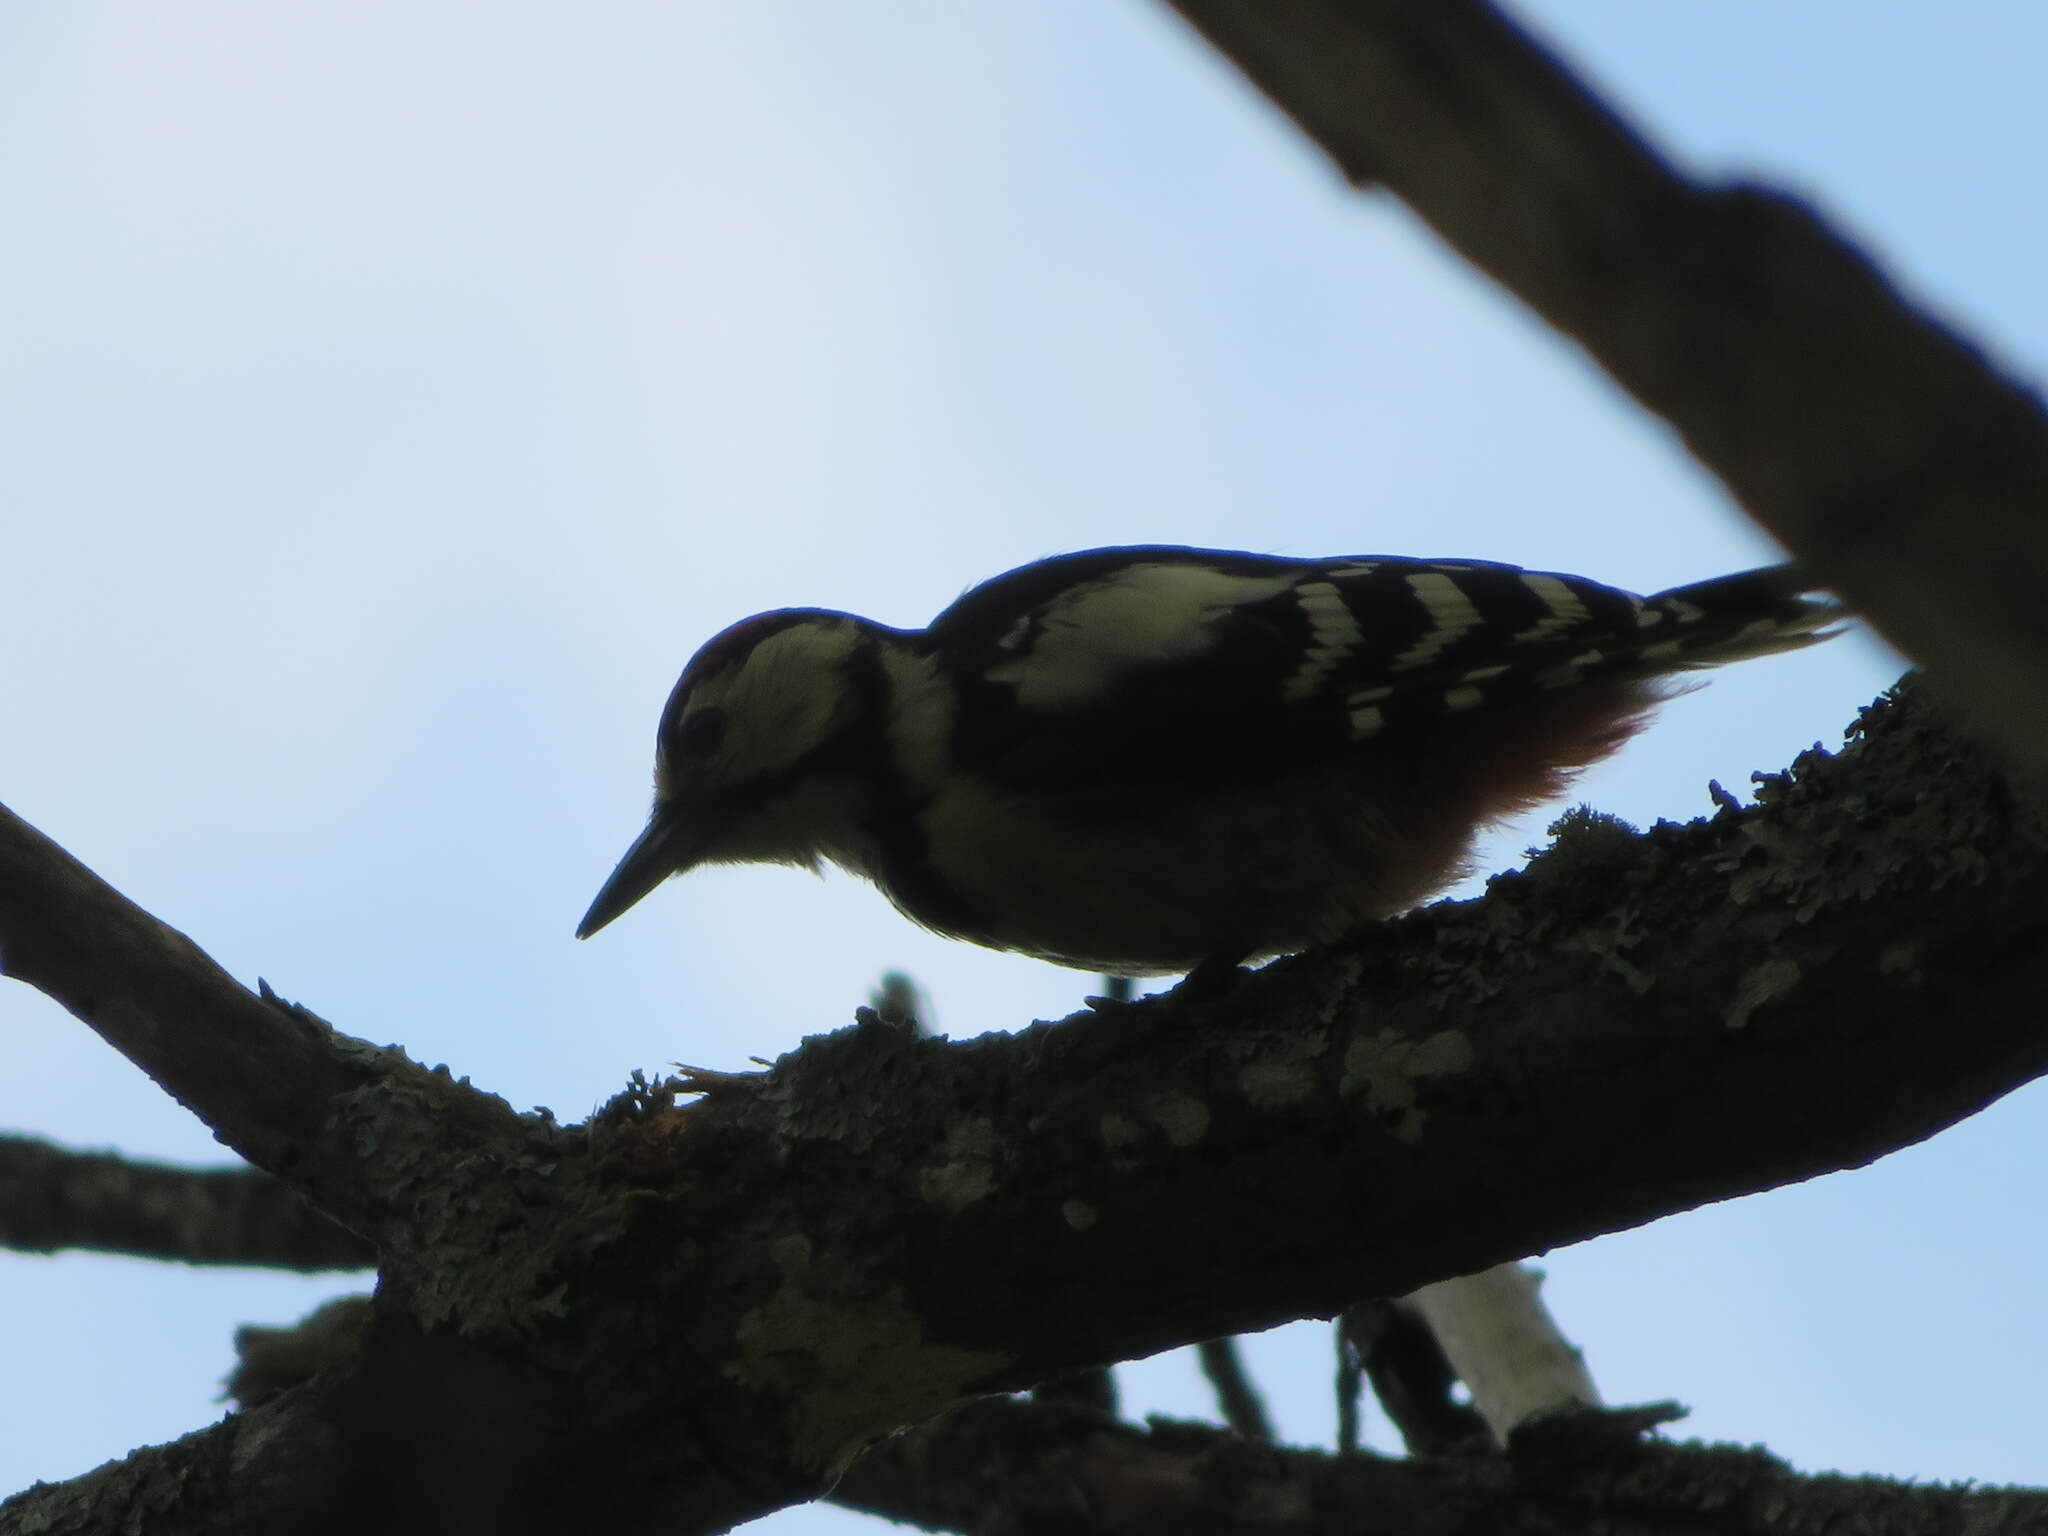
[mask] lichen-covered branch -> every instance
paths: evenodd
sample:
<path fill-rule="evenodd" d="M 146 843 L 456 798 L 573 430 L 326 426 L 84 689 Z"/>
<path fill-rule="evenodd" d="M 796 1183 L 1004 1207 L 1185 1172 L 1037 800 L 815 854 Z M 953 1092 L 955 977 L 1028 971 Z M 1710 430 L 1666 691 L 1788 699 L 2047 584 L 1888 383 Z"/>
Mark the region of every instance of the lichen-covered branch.
<path fill-rule="evenodd" d="M 896 1294 L 927 1336 L 948 1342 L 964 1389 L 1010 1389 L 1055 1371 L 1339 1309 L 1355 1296 L 1391 1294 L 1699 1203 L 1850 1166 L 1927 1135 L 2048 1069 L 2038 1015 L 2047 986 L 2048 870 L 2038 815 L 1916 700 L 1872 711 L 1844 756 L 1811 755 L 1765 788 L 1762 807 L 1638 836 L 1595 821 L 1479 902 L 1428 909 L 1355 946 L 1280 962 L 1220 1001 L 1172 998 L 959 1044 L 846 1034 L 811 1041 L 748 1093 L 707 1104 L 700 1135 L 742 1164 L 761 1146 L 785 1178 L 814 1191 L 861 1180 L 898 1198 L 819 1202 L 808 1217 L 797 1289 L 811 1306 Z M 721 1230 L 775 1218 L 728 1175 Z M 855 1253 L 878 1259 L 827 1282 L 819 1262 Z M 945 1105 L 936 1121 L 881 1106 Z M 786 1339 L 809 1336 L 793 1310 Z"/>
<path fill-rule="evenodd" d="M 1117 1420 L 1114 1411 L 1035 1397 L 984 1399 L 882 1442 L 855 1461 L 829 1495 L 830 1502 L 930 1531 L 1102 1536 L 1255 1531 L 1280 1536 L 1375 1530 L 1414 1536 L 1476 1530 L 1549 1536 L 1562 1528 L 1598 1528 L 1615 1536 L 1658 1536 L 1704 1524 L 1730 1536 L 1828 1528 L 1838 1519 L 1897 1536 L 1981 1536 L 2048 1531 L 2048 1491 L 1922 1486 L 1885 1479 L 1802 1475 L 1753 1448 L 1641 1440 L 1646 1427 L 1673 1418 L 1668 1407 L 1592 1415 L 1582 1424 L 1552 1421 L 1536 1446 L 1516 1441 L 1512 1460 L 1472 1453 L 1404 1458 L 1275 1447 L 1241 1429 L 1155 1420 L 1145 1429 Z M 326 1304 L 294 1329 L 243 1330 L 233 1393 L 241 1403 L 263 1402 L 306 1381 L 323 1362 L 352 1353 L 366 1297 Z"/>
<path fill-rule="evenodd" d="M 280 998 L 266 985 L 248 991 L 188 938 L 129 902 L 42 834 L 0 806 L 0 973 L 27 983 L 62 1005 L 202 1119 L 220 1139 L 377 1250 L 426 1255 L 421 1238 L 463 1229 L 506 1230 L 499 1207 L 519 1207 L 557 1132 L 441 1071 L 426 1071 L 395 1048 L 379 1048 L 337 1031 L 310 1010 Z M 553 1247 L 523 1240 L 505 1253 L 516 1269 L 546 1268 Z"/>
<path fill-rule="evenodd" d="M 1325 1536 L 1364 1531 L 1414 1536 L 1555 1536 L 1562 1531 L 1599 1531 L 1604 1536 L 1661 1536 L 1711 1529 L 1718 1536 L 1782 1536 L 1788 1532 L 1855 1530 L 1898 1536 L 2032 1536 L 2048 1531 L 2048 1492 L 1801 1475 L 1759 1449 L 1648 1442 L 1577 1462 L 1539 1455 L 1393 1459 L 1256 1445 L 1207 1426 L 1157 1423 L 1148 1431 L 1057 1406 L 997 1399 L 975 1405 L 870 1451 L 835 1488 L 832 1502 L 931 1531 L 1001 1531 L 1019 1536 Z"/>
<path fill-rule="evenodd" d="M 1664 418 L 1764 527 L 1829 581 L 1897 645 L 1932 669 L 1983 725 L 2039 762 L 2048 760 L 2048 642 L 2048 423 L 2036 394 L 2001 372 L 1975 347 L 1904 300 L 1868 258 L 1800 201 L 1756 183 L 1704 184 L 1681 174 L 1544 50 L 1483 0 L 1172 0 L 1172 4 L 1317 142 L 1352 180 L 1391 189 L 1456 250 L 1580 345 L 1642 404 Z"/>
<path fill-rule="evenodd" d="M 62 1147 L 41 1138 L 0 1133 L 0 1247 L 39 1254 L 78 1249 L 206 1265 L 244 1265 L 303 1271 L 364 1269 L 375 1265 L 374 1251 L 361 1239 L 311 1208 L 293 1190 L 253 1168 L 190 1168 Z"/>
<path fill-rule="evenodd" d="M 496 1536 L 585 1525 L 615 1531 L 704 1532 L 817 1494 L 874 1439 L 965 1403 L 1083 1367 L 1317 1314 L 1692 1206 L 1850 1166 L 1927 1135 L 2048 1069 L 2040 1018 L 2048 933 L 2048 840 L 2038 808 L 1910 691 L 1870 711 L 1842 756 L 1807 755 L 1751 808 L 1642 835 L 1584 816 L 1528 872 L 1496 881 L 1484 900 L 1425 910 L 1355 945 L 1280 962 L 1219 997 L 1166 996 L 967 1042 L 917 1038 L 869 1016 L 680 1111 L 642 1085 L 582 1129 L 451 1106 L 474 1091 L 444 1079 L 430 1092 L 401 1072 L 340 1098 L 379 1210 L 380 1289 L 356 1356 L 330 1373 L 279 1404 L 314 1438 L 237 1530 L 404 1529 L 388 1512 L 422 1507 L 428 1485 L 485 1483 Z M 187 1441 L 195 1459 L 243 1454 L 240 1424 Z M 51 1491 L 0 1511 L 0 1531 L 37 1528 Z M 165 1517 L 155 1530 L 216 1528 Z"/>

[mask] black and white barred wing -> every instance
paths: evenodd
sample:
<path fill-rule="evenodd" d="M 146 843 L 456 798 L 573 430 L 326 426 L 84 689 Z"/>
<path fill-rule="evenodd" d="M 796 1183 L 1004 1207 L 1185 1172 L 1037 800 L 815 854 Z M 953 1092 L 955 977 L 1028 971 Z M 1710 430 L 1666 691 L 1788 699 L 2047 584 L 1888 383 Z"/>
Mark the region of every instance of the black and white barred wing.
<path fill-rule="evenodd" d="M 1808 644 L 1840 611 L 1803 595 L 1809 588 L 1790 567 L 1746 573 L 1643 598 L 1581 578 L 1480 561 L 1378 557 L 1309 561 L 1171 548 L 1089 552 L 1024 568 L 974 590 L 934 623 L 930 633 L 964 669 L 956 748 L 962 761 L 1025 787 L 1085 790 L 1092 783 L 1202 784 L 1253 778 L 1344 744 L 1399 739 L 1438 717 L 1490 709 L 1595 678 L 1666 674 Z"/>
<path fill-rule="evenodd" d="M 1298 708 L 1342 715 L 1342 728 L 1354 741 L 1403 734 L 1438 716 L 1498 708 L 1542 693 L 1610 677 L 1654 678 L 1814 644 L 1844 615 L 1838 604 L 1809 596 L 1813 586 L 1794 566 L 1770 567 L 1642 597 L 1580 577 L 1478 561 L 1389 559 L 1334 564 L 1292 593 L 1309 634 L 1301 664 L 1281 687 Z"/>

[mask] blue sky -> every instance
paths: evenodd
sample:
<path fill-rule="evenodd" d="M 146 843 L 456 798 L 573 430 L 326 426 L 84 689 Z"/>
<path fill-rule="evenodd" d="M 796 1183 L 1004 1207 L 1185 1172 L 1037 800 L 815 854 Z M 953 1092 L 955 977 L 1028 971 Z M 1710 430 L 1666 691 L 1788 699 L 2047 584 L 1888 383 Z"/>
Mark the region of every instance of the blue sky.
<path fill-rule="evenodd" d="M 741 1066 L 843 1022 L 885 967 L 916 973 L 956 1037 L 1070 1012 L 1086 978 L 921 935 L 855 882 L 775 870 L 713 871 L 670 886 L 589 945 L 569 931 L 644 814 L 653 721 L 675 672 L 703 637 L 755 609 L 810 602 L 918 624 L 975 579 L 1054 550 L 1148 539 L 1314 553 L 1402 552 L 1514 559 L 1650 589 L 1769 560 L 1772 551 L 1657 424 L 1385 199 L 1356 196 L 1168 12 L 1140 1 L 730 5 L 19 1 L 0 9 L 0 421 L 0 796 L 236 972 L 509 1097 L 580 1117 L 640 1065 Z M 2036 1301 L 2039 1092 L 1876 1166 L 1549 1255 L 1550 1300 L 1611 1401 L 1682 1398 L 1698 1433 L 1768 1443 L 1804 1467 L 2038 1482 L 2048 1333 Z M 2038 75 L 2048 12 L 2017 4 L 1553 1 L 1520 9 L 1697 170 L 1767 175 L 1813 193 L 1918 293 L 2031 378 L 2048 352 Z M 290 1320 L 346 1283 L 0 1254 L 8 1392 L 0 1396 L 0 1489 L 66 1474 L 207 1422 L 237 1322 Z M 1704 813 L 1709 777 L 1735 787 L 1839 732 L 1898 664 L 1861 637 L 1726 673 L 1581 786 L 1586 800 L 1640 822 Z M 207 1132 L 52 1004 L 0 988 L 0 1124 L 161 1157 L 214 1158 Z M 1259 1340 L 1253 1357 L 1293 1438 L 1329 1438 L 1325 1328 L 1312 1323 Z M 1193 1369 L 1178 1355 L 1125 1372 L 1138 1408 L 1201 1411 Z M 1489 869 L 1541 836 L 1542 816 L 1489 840 Z M 803 1510 L 770 1521 L 781 1532 L 852 1528 L 850 1516 Z"/>

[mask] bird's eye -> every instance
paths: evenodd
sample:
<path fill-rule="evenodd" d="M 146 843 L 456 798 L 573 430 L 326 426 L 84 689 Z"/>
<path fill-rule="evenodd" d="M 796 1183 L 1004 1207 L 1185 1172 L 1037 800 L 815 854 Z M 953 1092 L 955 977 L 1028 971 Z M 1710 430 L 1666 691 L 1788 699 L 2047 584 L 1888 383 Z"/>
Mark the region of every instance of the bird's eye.
<path fill-rule="evenodd" d="M 721 708 L 707 705 L 692 712 L 682 721 L 677 742 L 683 754 L 693 756 L 706 756 L 716 751 L 723 739 L 727 722 L 726 712 Z"/>

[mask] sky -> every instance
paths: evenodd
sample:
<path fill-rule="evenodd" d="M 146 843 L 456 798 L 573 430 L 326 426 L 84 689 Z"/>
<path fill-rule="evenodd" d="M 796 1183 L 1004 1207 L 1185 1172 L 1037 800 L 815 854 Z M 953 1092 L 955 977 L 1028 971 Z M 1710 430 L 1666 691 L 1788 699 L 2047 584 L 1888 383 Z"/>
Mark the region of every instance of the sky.
<path fill-rule="evenodd" d="M 253 985 L 259 975 L 344 1028 L 571 1119 L 669 1061 L 737 1069 L 846 1022 L 886 968 L 915 974 L 955 1038 L 1071 1013 L 1091 979 L 922 934 L 856 881 L 776 869 L 711 871 L 669 885 L 587 945 L 570 930 L 645 815 L 653 724 L 674 675 L 703 638 L 754 610 L 812 603 L 918 625 L 975 580 L 1051 552 L 1117 542 L 1499 558 L 1652 591 L 1775 557 L 1666 430 L 1385 198 L 1356 195 L 1165 8 L 1144 0 L 475 4 L 444 0 L 11 0 L 0 29 L 0 798 Z M 1768 1444 L 1802 1468 L 2041 1483 L 2048 1319 L 2038 1304 L 2041 1089 L 1866 1170 L 1709 1208 L 1547 1255 L 1548 1299 L 1609 1401 L 1684 1400 L 1693 1434 Z M 1520 14 L 1698 173 L 1765 176 L 1813 196 L 1919 296 L 2032 381 L 2048 353 L 2039 73 L 2048 11 L 2014 2 L 1540 0 Z M 66 1475 L 210 1422 L 238 1323 L 285 1323 L 360 1282 L 0 1253 L 0 1491 Z M 1839 733 L 1902 664 L 1862 635 L 1723 673 L 1580 786 L 1580 798 L 1639 823 L 1707 813 L 1709 778 L 1735 788 Z M 0 1126 L 194 1163 L 225 1156 L 200 1125 L 53 1003 L 0 985 Z M 1312 1321 L 1253 1340 L 1250 1357 L 1288 1439 L 1330 1443 L 1328 1325 Z M 1195 1369 L 1181 1352 L 1121 1372 L 1133 1411 L 1207 1412 Z M 873 1527 L 839 1511 L 793 1510 L 759 1523 L 772 1536 Z M 1488 837 L 1482 867 L 1509 867 L 1544 834 L 1545 814 Z"/>

